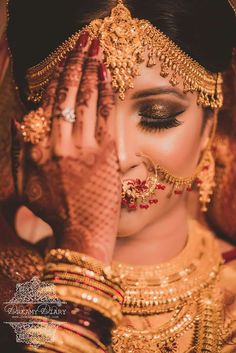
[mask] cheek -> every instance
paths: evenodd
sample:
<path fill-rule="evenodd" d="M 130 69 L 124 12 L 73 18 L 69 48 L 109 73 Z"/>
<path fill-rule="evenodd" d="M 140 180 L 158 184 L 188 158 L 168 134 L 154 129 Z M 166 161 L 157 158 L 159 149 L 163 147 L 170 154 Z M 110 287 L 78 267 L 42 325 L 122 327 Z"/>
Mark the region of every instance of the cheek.
<path fill-rule="evenodd" d="M 138 139 L 139 143 L 139 147 L 141 151 L 151 157 L 152 161 L 171 172 L 177 176 L 189 176 L 193 174 L 199 159 L 200 147 L 200 140 L 202 121 L 202 111 L 198 107 L 192 115 L 190 112 L 184 114 L 179 120 L 184 122 L 183 124 L 175 128 L 151 133 L 143 132 L 139 133 Z"/>

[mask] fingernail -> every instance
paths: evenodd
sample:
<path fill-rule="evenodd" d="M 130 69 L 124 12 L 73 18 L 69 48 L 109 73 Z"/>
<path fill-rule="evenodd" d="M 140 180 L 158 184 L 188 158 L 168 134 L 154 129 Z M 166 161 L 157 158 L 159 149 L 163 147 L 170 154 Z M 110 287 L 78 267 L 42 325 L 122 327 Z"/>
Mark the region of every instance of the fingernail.
<path fill-rule="evenodd" d="M 97 55 L 99 51 L 99 41 L 96 37 L 92 42 L 89 50 L 89 57 L 93 57 Z"/>
<path fill-rule="evenodd" d="M 87 45 L 89 34 L 87 31 L 85 32 L 83 32 L 80 36 L 76 45 L 76 48 L 77 50 L 83 48 Z"/>
<path fill-rule="evenodd" d="M 98 72 L 98 73 L 100 81 L 105 81 L 107 78 L 107 69 L 104 63 L 102 63 L 99 65 Z"/>

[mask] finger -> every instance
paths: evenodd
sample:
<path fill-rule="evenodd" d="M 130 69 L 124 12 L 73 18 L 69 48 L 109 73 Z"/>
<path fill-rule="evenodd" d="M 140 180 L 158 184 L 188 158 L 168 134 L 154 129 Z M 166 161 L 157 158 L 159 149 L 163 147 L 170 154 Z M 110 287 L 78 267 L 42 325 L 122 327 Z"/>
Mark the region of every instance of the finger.
<path fill-rule="evenodd" d="M 59 82 L 60 76 L 63 71 L 66 60 L 65 56 L 56 67 L 44 93 L 42 101 L 41 106 L 44 110 L 45 116 L 51 122 L 53 109 L 55 102 L 55 98 L 56 92 Z M 25 155 L 27 156 L 37 163 L 41 164 L 45 163 L 48 159 L 50 155 L 50 133 L 41 140 L 38 144 L 27 147 Z"/>
<path fill-rule="evenodd" d="M 109 72 L 104 63 L 100 63 L 98 70 L 100 83 L 99 84 L 99 90 L 98 107 L 97 114 L 98 116 L 96 128 L 96 134 L 95 134 L 97 142 L 100 144 L 106 140 L 109 136 L 113 136 L 114 121 L 113 116 L 114 118 L 115 102 L 115 97 L 111 82 L 111 76 Z"/>
<path fill-rule="evenodd" d="M 96 145 L 95 134 L 95 129 L 97 117 L 98 84 L 98 66 L 100 58 L 99 45 L 99 39 L 94 39 L 91 44 L 89 51 L 84 73 L 82 77 L 81 84 L 77 95 L 76 108 L 76 121 L 73 128 L 73 136 L 76 142 L 76 145 L 80 144 L 84 146 L 87 145 L 94 146 Z"/>
<path fill-rule="evenodd" d="M 76 98 L 82 75 L 82 74 L 88 39 L 88 31 L 81 34 L 75 49 L 71 53 L 66 63 L 65 68 L 60 78 L 56 94 L 56 99 L 53 114 L 52 133 L 53 145 L 56 149 L 61 148 L 64 152 L 66 144 L 71 143 L 71 139 L 72 127 L 73 123 L 65 120 L 65 119 L 73 116 L 75 109 Z"/>
<path fill-rule="evenodd" d="M 63 71 L 66 60 L 64 57 L 55 69 L 51 79 L 47 87 L 43 96 L 42 103 L 42 108 L 44 109 L 46 116 L 51 117 L 55 101 L 55 98 L 56 92 L 61 74 Z"/>

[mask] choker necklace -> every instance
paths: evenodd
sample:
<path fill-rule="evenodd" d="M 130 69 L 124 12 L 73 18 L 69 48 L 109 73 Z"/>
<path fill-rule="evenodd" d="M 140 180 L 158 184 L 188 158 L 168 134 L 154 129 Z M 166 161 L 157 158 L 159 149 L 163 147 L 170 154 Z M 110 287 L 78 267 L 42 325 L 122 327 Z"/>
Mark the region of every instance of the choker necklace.
<path fill-rule="evenodd" d="M 205 228 L 195 221 L 191 220 L 189 223 L 189 234 L 187 244 L 181 253 L 169 262 L 165 262 L 159 265 L 147 266 L 135 266 L 113 262 L 112 266 L 122 278 L 123 286 L 125 294 L 122 310 L 124 314 L 130 314 L 147 315 L 167 312 L 175 309 L 191 298 L 197 298 L 203 289 L 207 288 L 215 282 L 222 262 L 222 259 L 218 249 L 216 241 L 210 231 L 206 230 Z"/>
<path fill-rule="evenodd" d="M 199 353 L 204 351 L 218 353 L 221 345 L 223 328 L 222 301 L 217 288 L 219 270 L 223 261 L 219 252 L 218 245 L 211 232 L 192 219 L 189 223 L 189 234 L 187 244 L 180 254 L 168 262 L 151 266 L 144 265 L 135 266 L 113 262 L 112 266 L 122 277 L 123 287 L 125 292 L 122 310 L 124 315 L 141 316 L 148 320 L 149 315 L 161 315 L 165 313 L 171 313 L 172 317 L 164 324 L 156 329 L 147 329 L 141 330 L 129 325 L 122 324 L 112 332 L 112 348 L 115 353 L 126 353 L 129 347 L 129 353 L 144 352 L 166 353 L 179 351 L 182 337 L 189 332 L 190 336 L 187 352 Z"/>

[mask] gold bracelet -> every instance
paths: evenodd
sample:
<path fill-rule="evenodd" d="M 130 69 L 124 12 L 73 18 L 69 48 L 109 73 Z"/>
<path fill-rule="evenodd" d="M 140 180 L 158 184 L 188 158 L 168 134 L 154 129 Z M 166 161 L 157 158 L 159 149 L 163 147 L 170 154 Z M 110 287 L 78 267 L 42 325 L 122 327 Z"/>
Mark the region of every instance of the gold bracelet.
<path fill-rule="evenodd" d="M 102 283 L 94 280 L 95 279 L 88 278 L 77 274 L 73 274 L 65 272 L 66 273 L 62 273 L 54 272 L 56 273 L 47 274 L 43 277 L 45 281 L 49 281 L 56 284 L 58 283 L 65 282 L 64 284 L 72 285 L 78 287 L 79 287 L 97 292 L 101 295 L 106 297 L 109 299 L 113 299 L 117 301 L 118 303 L 122 304 L 123 302 L 124 296 L 119 292 L 113 289 L 112 287 Z"/>
<path fill-rule="evenodd" d="M 62 263 L 56 263 L 50 262 L 45 264 L 45 275 L 49 272 L 56 272 L 58 271 L 68 273 L 77 274 L 82 276 L 87 277 L 96 281 L 107 285 L 108 286 L 121 293 L 122 297 L 124 295 L 124 291 L 121 287 L 119 283 L 114 282 L 110 282 L 112 281 L 106 279 L 105 277 L 83 267 L 77 265 Z"/>
<path fill-rule="evenodd" d="M 78 351 L 82 353 L 97 353 L 102 351 L 105 352 L 107 348 L 96 337 L 89 333 L 81 333 L 78 328 L 80 327 L 77 325 L 66 323 L 43 317 L 34 317 L 34 319 L 37 324 L 37 326 L 29 328 L 29 333 L 35 335 L 36 337 L 44 335 L 45 328 L 48 332 L 48 325 L 52 325 L 56 328 L 54 332 L 54 338 L 53 342 L 46 341 L 42 343 L 42 347 L 37 347 L 42 350 L 40 351 L 35 350 L 35 352 L 45 352 L 44 349 L 46 350 L 51 348 L 55 351 L 56 350 L 59 352 L 64 352 L 77 353 Z M 32 349 L 36 348 L 35 345 L 28 345 L 27 348 Z M 43 322 L 47 322 L 47 328 L 43 327 Z M 41 326 L 39 326 L 42 319 Z"/>
<path fill-rule="evenodd" d="M 64 285 L 72 286 L 78 288 L 84 289 L 94 294 L 94 293 L 97 295 L 109 300 L 114 300 L 121 305 L 122 305 L 122 302 L 121 302 L 112 294 L 107 293 L 102 289 L 98 287 L 94 288 L 95 287 L 85 283 L 79 283 L 70 281 L 67 279 L 59 278 L 55 281 L 50 279 L 50 277 L 46 277 L 45 280 L 49 281 L 54 284 L 57 285 L 63 284 Z"/>
<path fill-rule="evenodd" d="M 50 262 L 59 263 L 65 263 L 72 264 L 83 267 L 98 274 L 104 276 L 108 280 L 115 283 L 121 283 L 121 277 L 113 270 L 112 270 L 111 266 L 106 266 L 100 261 L 88 255 L 73 251 L 66 249 L 53 249 L 47 254 L 45 259 L 46 263 Z"/>
<path fill-rule="evenodd" d="M 93 294 L 93 293 L 77 287 L 66 285 L 55 285 L 54 295 L 61 300 L 68 301 L 87 306 L 98 311 L 103 315 L 112 320 L 116 326 L 117 326 L 122 319 L 121 307 L 120 304 L 111 299 L 104 298 L 98 295 Z M 48 288 L 46 287 L 41 289 L 43 295 L 48 295 L 49 297 L 51 292 L 47 293 Z"/>

